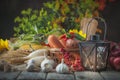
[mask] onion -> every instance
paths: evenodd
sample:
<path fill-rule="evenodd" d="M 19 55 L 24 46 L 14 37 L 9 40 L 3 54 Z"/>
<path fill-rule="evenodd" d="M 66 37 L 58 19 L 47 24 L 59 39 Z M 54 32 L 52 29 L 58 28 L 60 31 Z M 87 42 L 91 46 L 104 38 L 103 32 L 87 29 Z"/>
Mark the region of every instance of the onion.
<path fill-rule="evenodd" d="M 111 56 L 118 57 L 120 56 L 120 48 L 119 50 L 113 51 L 111 52 Z"/>
<path fill-rule="evenodd" d="M 115 58 L 113 62 L 114 64 L 114 66 L 116 70 L 120 70 L 120 57 L 116 57 L 118 58 Z"/>
<path fill-rule="evenodd" d="M 74 39 L 68 39 L 66 42 L 66 47 L 69 48 L 78 48 L 79 46 L 78 45 L 79 41 Z"/>
<path fill-rule="evenodd" d="M 114 63 L 113 62 L 115 58 L 116 57 L 110 57 L 109 61 L 111 66 L 114 67 Z"/>

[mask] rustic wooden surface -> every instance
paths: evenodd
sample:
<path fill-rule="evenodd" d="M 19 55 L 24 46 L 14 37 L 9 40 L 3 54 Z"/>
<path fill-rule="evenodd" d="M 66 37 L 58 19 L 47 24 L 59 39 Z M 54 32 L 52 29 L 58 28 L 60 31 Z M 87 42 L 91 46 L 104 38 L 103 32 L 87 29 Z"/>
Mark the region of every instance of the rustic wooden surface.
<path fill-rule="evenodd" d="M 114 71 L 108 71 L 96 72 L 88 71 L 76 72 L 68 74 L 61 74 L 53 72 L 49 73 L 38 72 L 34 72 L 20 71 L 22 72 L 18 71 L 20 72 L 0 72 L 0 80 L 25 80 L 23 79 L 28 80 L 120 80 L 120 72 Z"/>
<path fill-rule="evenodd" d="M 105 80 L 120 80 L 120 72 L 111 71 L 111 72 L 108 71 L 104 72 L 106 71 L 100 73 L 100 74 L 103 78 Z"/>
<path fill-rule="evenodd" d="M 75 72 L 75 76 L 76 80 L 103 80 L 101 76 L 100 76 L 98 72 L 92 72 L 88 71 L 85 71 L 81 72 Z"/>
<path fill-rule="evenodd" d="M 17 80 L 21 80 L 25 79 L 30 80 L 30 79 L 35 80 L 45 80 L 46 74 L 47 73 L 37 72 L 28 72 L 25 71 L 21 72 L 22 73 L 18 76 Z"/>
<path fill-rule="evenodd" d="M 16 80 L 19 75 L 21 72 L 20 71 L 18 72 L 0 72 L 0 80 Z"/>
<path fill-rule="evenodd" d="M 46 76 L 46 80 L 76 80 L 74 78 L 74 74 L 61 74 L 57 73 L 53 72 L 55 73 L 48 73 L 47 78 Z"/>

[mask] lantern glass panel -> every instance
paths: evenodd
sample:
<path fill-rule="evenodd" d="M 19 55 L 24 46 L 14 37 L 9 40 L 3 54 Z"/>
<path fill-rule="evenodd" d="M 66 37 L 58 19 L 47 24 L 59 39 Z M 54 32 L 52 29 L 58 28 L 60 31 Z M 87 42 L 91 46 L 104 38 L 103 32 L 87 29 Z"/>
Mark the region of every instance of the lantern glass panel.
<path fill-rule="evenodd" d="M 82 61 L 83 66 L 87 69 L 90 70 L 94 70 L 94 71 L 106 69 L 107 65 L 107 61 L 109 53 L 109 48 L 110 44 L 108 42 L 98 41 L 97 42 L 93 41 L 84 41 L 86 42 L 81 42 L 79 43 L 80 53 Z"/>

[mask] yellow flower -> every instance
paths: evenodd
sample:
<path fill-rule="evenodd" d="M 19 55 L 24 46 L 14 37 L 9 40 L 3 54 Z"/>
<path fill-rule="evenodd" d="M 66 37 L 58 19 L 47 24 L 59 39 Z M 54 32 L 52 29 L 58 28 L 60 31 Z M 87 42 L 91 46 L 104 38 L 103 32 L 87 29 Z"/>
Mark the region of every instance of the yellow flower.
<path fill-rule="evenodd" d="M 9 49 L 9 45 L 8 40 L 5 40 L 5 41 L 2 39 L 0 39 L 0 51 L 4 49 L 10 50 Z"/>
<path fill-rule="evenodd" d="M 85 39 L 86 38 L 86 34 L 85 33 L 84 34 L 82 30 L 78 31 L 77 29 L 72 29 L 74 30 L 69 30 L 69 34 L 71 32 L 78 34 L 80 34 L 78 35 Z"/>
<path fill-rule="evenodd" d="M 72 29 L 74 30 L 70 30 L 69 32 L 78 33 L 78 30 L 76 29 Z"/>
<path fill-rule="evenodd" d="M 79 35 L 82 35 L 83 34 L 81 29 L 79 32 Z"/>
<path fill-rule="evenodd" d="M 84 34 L 82 30 L 78 31 L 77 29 L 72 29 L 74 30 L 69 30 L 69 32 L 77 33 L 78 34 L 84 38 L 86 38 L 86 34 L 85 33 Z"/>
<path fill-rule="evenodd" d="M 81 30 L 79 31 L 79 35 L 80 35 L 84 38 L 86 38 L 86 34 L 81 31 L 83 30 Z"/>
<path fill-rule="evenodd" d="M 4 41 L 5 47 L 5 48 L 9 50 L 9 43 L 7 39 Z"/>

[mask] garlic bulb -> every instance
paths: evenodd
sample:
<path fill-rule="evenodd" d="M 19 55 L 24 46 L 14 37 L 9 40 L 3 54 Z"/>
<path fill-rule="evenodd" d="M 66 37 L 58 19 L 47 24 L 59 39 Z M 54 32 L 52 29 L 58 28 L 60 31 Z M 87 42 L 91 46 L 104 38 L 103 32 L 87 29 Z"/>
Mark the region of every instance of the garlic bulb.
<path fill-rule="evenodd" d="M 45 52 L 44 54 L 45 58 L 42 62 L 41 65 L 41 69 L 43 72 L 47 72 L 52 71 L 53 68 L 55 64 L 54 60 L 50 59 L 47 58 L 47 54 Z"/>
<path fill-rule="evenodd" d="M 40 69 L 44 72 L 49 72 L 53 70 L 53 66 L 51 64 L 47 63 L 44 65 L 45 66 Z"/>
<path fill-rule="evenodd" d="M 64 59 L 62 59 L 61 63 L 57 65 L 56 70 L 56 72 L 61 73 L 68 73 L 69 71 L 69 67 L 64 63 Z"/>
<path fill-rule="evenodd" d="M 26 70 L 29 71 L 33 71 L 35 67 L 34 62 L 35 64 L 34 60 L 29 60 L 27 64 Z"/>

